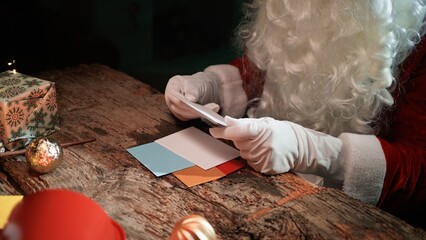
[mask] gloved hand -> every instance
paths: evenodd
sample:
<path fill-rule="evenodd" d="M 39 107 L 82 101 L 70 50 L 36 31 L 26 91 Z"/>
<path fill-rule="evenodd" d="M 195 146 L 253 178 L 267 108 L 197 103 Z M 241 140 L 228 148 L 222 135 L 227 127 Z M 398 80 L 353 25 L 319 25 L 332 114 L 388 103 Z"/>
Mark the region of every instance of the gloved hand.
<path fill-rule="evenodd" d="M 247 97 L 242 86 L 242 82 L 241 77 L 237 68 L 231 65 L 214 65 L 207 68 L 202 72 L 191 75 L 182 76 L 178 75 L 171 78 L 167 84 L 165 91 L 165 97 L 168 107 L 177 118 L 184 121 L 192 119 L 198 118 L 198 114 L 193 113 L 190 109 L 177 98 L 173 95 L 180 94 L 189 100 L 200 104 L 216 112 L 221 111 L 222 115 L 228 115 L 236 117 L 240 117 L 244 115 L 247 104 Z"/>
<path fill-rule="evenodd" d="M 309 129 L 294 123 L 286 121 L 279 121 L 272 118 L 265 118 L 255 119 L 251 118 L 237 119 L 229 117 L 224 117 L 228 127 L 210 129 L 211 135 L 217 138 L 221 138 L 233 141 L 235 145 L 240 151 L 241 157 L 247 160 L 249 165 L 259 172 L 267 174 L 276 174 L 291 171 L 302 173 L 313 174 L 326 178 L 330 178 L 334 181 L 343 183 L 344 172 L 342 164 L 338 157 L 342 144 L 341 139 Z"/>
<path fill-rule="evenodd" d="M 192 112 L 189 107 L 181 103 L 179 99 L 173 95 L 181 94 L 189 100 L 201 104 L 210 109 L 216 112 L 218 112 L 220 108 L 219 104 L 220 102 L 220 93 L 218 92 L 219 86 L 219 80 L 212 72 L 199 72 L 189 76 L 182 76 L 178 75 L 171 78 L 166 86 L 165 95 L 166 102 L 169 108 L 176 117 L 181 120 L 186 121 L 186 120 L 198 118 L 198 115 Z"/>

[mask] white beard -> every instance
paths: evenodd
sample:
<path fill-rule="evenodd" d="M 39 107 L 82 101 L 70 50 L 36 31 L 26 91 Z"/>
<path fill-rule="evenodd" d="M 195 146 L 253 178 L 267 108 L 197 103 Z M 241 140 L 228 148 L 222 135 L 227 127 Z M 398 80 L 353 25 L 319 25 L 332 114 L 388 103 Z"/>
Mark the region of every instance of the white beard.
<path fill-rule="evenodd" d="M 258 68 L 266 72 L 266 81 L 259 105 L 248 112 L 251 117 L 271 116 L 277 119 L 293 121 L 306 127 L 336 136 L 343 132 L 372 133 L 371 124 L 376 120 L 384 105 L 393 105 L 393 100 L 388 90 L 395 80 L 397 65 L 408 55 L 414 44 L 425 14 L 423 1 L 411 0 L 373 0 L 369 1 L 347 0 L 259 0 L 254 2 L 257 8 L 255 21 L 243 27 L 242 31 L 251 32 L 247 37 L 246 45 L 248 57 Z M 396 6 L 404 6 L 404 10 L 399 12 Z M 401 16 L 408 13 L 413 17 Z M 413 12 L 419 14 L 413 16 Z"/>

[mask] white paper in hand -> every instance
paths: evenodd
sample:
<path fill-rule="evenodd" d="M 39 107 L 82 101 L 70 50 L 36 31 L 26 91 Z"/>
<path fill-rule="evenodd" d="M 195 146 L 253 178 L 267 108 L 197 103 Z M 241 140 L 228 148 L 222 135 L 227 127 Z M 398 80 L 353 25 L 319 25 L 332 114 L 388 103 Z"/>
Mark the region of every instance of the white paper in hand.
<path fill-rule="evenodd" d="M 190 101 L 180 94 L 171 94 L 177 98 L 191 109 L 195 111 L 194 112 L 198 114 L 201 119 L 204 119 L 208 121 L 212 126 L 219 127 L 225 127 L 226 125 L 225 120 L 224 122 L 224 117 L 213 111 L 199 104 Z"/>

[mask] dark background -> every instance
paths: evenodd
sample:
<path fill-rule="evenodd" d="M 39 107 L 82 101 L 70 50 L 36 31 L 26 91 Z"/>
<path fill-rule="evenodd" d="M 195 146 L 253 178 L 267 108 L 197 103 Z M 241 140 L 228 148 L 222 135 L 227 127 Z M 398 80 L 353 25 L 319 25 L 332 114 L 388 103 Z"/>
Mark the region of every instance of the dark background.
<path fill-rule="evenodd" d="M 212 64 L 227 63 L 239 54 L 233 46 L 234 30 L 240 20 L 242 0 L 221 0 L 209 1 L 187 0 L 25 0 L 0 0 L 0 71 L 10 69 L 7 63 L 15 60 L 14 68 L 19 72 L 29 74 L 88 63 L 101 63 L 122 71 L 153 86 L 163 92 L 167 79 L 176 74 L 192 74 Z"/>

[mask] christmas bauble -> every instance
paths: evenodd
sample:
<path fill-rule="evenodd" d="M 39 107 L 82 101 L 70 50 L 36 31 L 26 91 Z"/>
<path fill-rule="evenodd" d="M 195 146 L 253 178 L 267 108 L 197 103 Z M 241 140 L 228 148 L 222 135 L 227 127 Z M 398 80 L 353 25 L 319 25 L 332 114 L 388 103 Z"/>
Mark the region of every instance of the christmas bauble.
<path fill-rule="evenodd" d="M 63 151 L 59 143 L 54 140 L 45 137 L 41 137 L 33 140 L 26 148 L 25 154 L 26 160 L 30 168 L 37 172 L 42 173 L 47 173 L 57 168 L 61 164 L 63 157 Z"/>
<path fill-rule="evenodd" d="M 171 235 L 170 240 L 216 240 L 216 234 L 214 229 L 208 221 L 203 217 L 199 215 L 193 214 L 195 215 L 190 215 L 182 218 L 179 222 L 176 223 L 174 227 Z"/>

